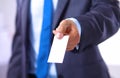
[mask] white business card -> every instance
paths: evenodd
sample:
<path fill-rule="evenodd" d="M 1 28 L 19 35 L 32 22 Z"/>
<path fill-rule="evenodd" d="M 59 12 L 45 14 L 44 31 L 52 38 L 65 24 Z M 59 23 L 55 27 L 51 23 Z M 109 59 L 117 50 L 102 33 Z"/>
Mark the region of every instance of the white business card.
<path fill-rule="evenodd" d="M 68 34 L 66 37 L 65 35 L 62 39 L 58 39 L 55 35 L 54 38 L 53 43 L 51 49 L 48 60 L 49 63 L 63 63 L 63 61 L 65 54 L 68 41 L 69 37 Z"/>

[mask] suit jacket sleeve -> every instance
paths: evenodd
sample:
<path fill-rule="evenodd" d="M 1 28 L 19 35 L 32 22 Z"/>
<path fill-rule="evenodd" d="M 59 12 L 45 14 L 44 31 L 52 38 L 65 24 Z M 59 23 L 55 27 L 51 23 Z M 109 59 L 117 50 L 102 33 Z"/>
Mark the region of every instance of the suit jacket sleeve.
<path fill-rule="evenodd" d="M 85 14 L 75 18 L 80 22 L 81 26 L 81 37 L 80 44 L 79 48 L 81 49 L 85 49 L 87 47 L 92 45 L 96 45 L 102 42 L 110 37 L 115 33 L 116 33 L 119 28 L 120 24 L 120 10 L 118 6 L 118 1 L 114 0 L 92 0 L 92 6 L 90 10 L 90 11 Z"/>

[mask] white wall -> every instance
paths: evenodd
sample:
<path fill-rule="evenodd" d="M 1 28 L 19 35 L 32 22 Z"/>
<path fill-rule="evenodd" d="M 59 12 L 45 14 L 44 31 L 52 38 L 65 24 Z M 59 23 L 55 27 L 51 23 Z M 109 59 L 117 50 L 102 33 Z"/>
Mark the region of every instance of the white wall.
<path fill-rule="evenodd" d="M 14 31 L 14 27 L 15 13 L 16 12 L 15 9 L 16 9 L 15 0 L 0 0 L 0 51 L 1 49 L 0 54 L 1 54 L 0 59 L 0 63 L 4 63 L 8 62 L 8 60 L 10 56 L 11 52 L 10 54 L 11 50 L 11 44 L 12 38 Z"/>
<path fill-rule="evenodd" d="M 111 76 L 113 77 L 111 78 L 120 78 L 120 29 L 115 35 L 106 41 L 100 44 L 99 47 L 102 55 L 109 68 Z"/>
<path fill-rule="evenodd" d="M 14 27 L 15 13 L 16 4 L 15 3 L 16 0 L 0 0 L 0 78 L 6 78 L 7 67 L 8 63 L 11 53 L 11 47 L 12 37 L 14 33 Z"/>
<path fill-rule="evenodd" d="M 116 33 L 118 34 L 116 34 L 112 37 L 106 41 L 102 43 L 99 45 L 101 52 L 102 55 L 107 64 L 112 65 L 120 65 L 120 60 L 119 62 L 120 56 L 120 30 Z"/>

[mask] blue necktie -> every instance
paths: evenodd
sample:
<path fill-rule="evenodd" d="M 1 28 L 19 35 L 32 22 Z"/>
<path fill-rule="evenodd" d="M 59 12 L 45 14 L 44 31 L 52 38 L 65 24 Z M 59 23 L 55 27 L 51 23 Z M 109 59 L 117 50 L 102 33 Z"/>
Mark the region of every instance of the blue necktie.
<path fill-rule="evenodd" d="M 51 42 L 50 44 L 51 39 L 52 29 L 51 30 L 52 26 L 51 25 L 52 21 L 52 17 L 53 13 L 52 15 L 53 9 L 52 0 L 44 0 L 44 9 L 43 13 L 44 11 L 43 16 L 43 20 L 41 33 L 40 37 L 41 35 L 40 40 L 40 42 L 39 53 L 37 61 L 37 67 L 36 72 L 37 78 L 47 78 L 49 66 L 48 62 L 47 64 L 48 57 L 50 50 Z"/>

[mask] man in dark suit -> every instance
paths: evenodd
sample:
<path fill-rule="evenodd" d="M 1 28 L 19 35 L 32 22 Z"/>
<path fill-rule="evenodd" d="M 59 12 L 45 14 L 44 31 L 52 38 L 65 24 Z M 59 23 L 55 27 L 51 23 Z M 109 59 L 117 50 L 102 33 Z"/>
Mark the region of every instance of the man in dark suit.
<path fill-rule="evenodd" d="M 58 78 L 110 78 L 109 75 L 107 67 L 102 58 L 98 48 L 98 44 L 99 44 L 107 39 L 117 32 L 119 28 L 120 24 L 120 10 L 118 6 L 118 1 L 116 0 L 59 0 L 58 3 L 57 8 L 55 12 L 53 21 L 52 25 L 53 31 L 55 35 L 58 35 L 58 38 L 61 38 L 66 34 L 70 35 L 70 37 L 67 48 L 67 51 L 65 55 L 64 62 L 61 64 L 56 64 L 57 74 Z M 7 78 L 29 78 L 28 75 L 28 62 L 31 60 L 28 58 L 29 54 L 28 50 L 30 49 L 29 46 L 29 31 L 31 19 L 29 13 L 30 15 L 30 0 L 17 0 L 17 7 L 16 26 L 16 32 L 13 41 L 12 51 L 12 55 L 10 60 Z M 77 19 L 77 20 L 80 24 L 81 28 L 81 33 L 79 36 L 76 27 L 75 29 L 75 24 L 74 22 L 70 20 L 66 20 L 66 18 L 72 18 L 70 17 Z M 76 33 L 76 34 L 71 33 L 72 31 Z M 72 28 L 76 30 L 73 31 Z M 71 26 L 66 26 L 69 25 Z"/>

